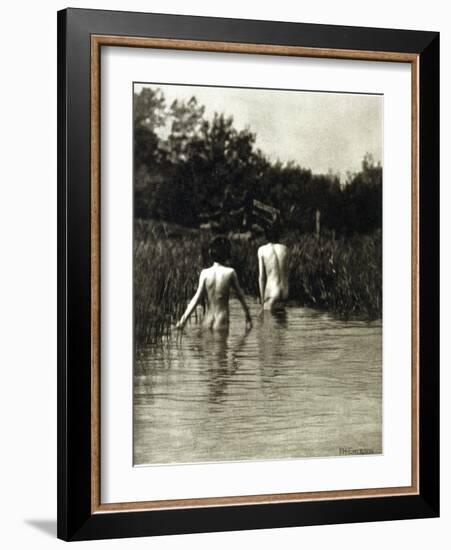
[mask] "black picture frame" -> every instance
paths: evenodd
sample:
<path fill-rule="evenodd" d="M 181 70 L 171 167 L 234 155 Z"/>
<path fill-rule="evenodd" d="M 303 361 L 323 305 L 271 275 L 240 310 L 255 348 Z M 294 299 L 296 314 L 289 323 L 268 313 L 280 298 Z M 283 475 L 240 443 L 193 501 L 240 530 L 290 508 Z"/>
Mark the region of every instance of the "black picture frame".
<path fill-rule="evenodd" d="M 430 32 L 198 17 L 79 9 L 68 9 L 58 12 L 58 537 L 65 540 L 79 540 L 219 531 L 435 517 L 439 516 L 439 33 Z M 410 495 L 192 508 L 93 513 L 91 506 L 91 311 L 91 147 L 91 35 L 104 35 L 293 46 L 339 50 L 410 53 L 418 55 L 419 65 L 419 334 L 419 495 Z"/>

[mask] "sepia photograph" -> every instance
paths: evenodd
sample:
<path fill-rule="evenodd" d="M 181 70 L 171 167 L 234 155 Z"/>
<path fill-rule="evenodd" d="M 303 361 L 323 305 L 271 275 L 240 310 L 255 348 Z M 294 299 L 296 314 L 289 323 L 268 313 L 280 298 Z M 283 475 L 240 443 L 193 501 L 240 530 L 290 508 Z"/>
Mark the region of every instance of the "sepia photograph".
<path fill-rule="evenodd" d="M 377 455 L 383 453 L 382 273 L 383 95 L 311 90 L 262 89 L 137 82 L 133 83 L 133 316 L 134 322 L 133 371 L 133 462 L 134 466 Z"/>

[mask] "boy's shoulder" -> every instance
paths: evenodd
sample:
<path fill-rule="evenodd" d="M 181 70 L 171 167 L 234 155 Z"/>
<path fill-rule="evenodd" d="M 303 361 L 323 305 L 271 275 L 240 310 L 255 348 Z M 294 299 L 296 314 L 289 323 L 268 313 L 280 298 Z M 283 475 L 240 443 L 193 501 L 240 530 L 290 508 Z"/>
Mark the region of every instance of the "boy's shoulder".
<path fill-rule="evenodd" d="M 258 249 L 258 253 L 262 253 L 266 251 L 266 250 L 270 250 L 276 247 L 279 248 L 284 249 L 288 249 L 288 248 L 285 244 L 278 242 L 274 242 L 276 243 L 268 243 L 259 247 Z"/>
<path fill-rule="evenodd" d="M 232 267 L 220 265 L 222 266 L 220 268 L 222 276 L 229 278 L 229 277 L 233 277 L 236 273 L 234 268 Z"/>
<path fill-rule="evenodd" d="M 235 273 L 235 269 L 232 267 L 221 265 L 217 266 L 213 266 L 206 268 L 202 269 L 201 273 L 200 274 L 201 277 L 206 277 L 209 275 L 219 271 L 224 273 L 229 274 Z"/>

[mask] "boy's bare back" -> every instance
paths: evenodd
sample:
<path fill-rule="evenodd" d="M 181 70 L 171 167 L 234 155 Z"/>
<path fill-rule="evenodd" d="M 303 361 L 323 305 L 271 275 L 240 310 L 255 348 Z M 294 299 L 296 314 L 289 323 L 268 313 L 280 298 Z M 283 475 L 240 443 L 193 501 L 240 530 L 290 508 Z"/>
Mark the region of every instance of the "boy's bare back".
<path fill-rule="evenodd" d="M 201 275 L 204 281 L 206 308 L 205 316 L 203 322 L 205 327 L 213 329 L 228 328 L 229 318 L 229 299 L 230 289 L 233 285 L 235 272 L 232 268 L 215 264 L 209 268 L 202 271 Z"/>
<path fill-rule="evenodd" d="M 283 302 L 288 298 L 289 289 L 288 272 L 289 274 L 288 266 L 289 254 L 288 249 L 285 245 L 278 243 L 269 243 L 260 247 L 258 251 L 259 269 L 259 278 L 260 296 L 263 309 L 269 310 L 273 310 L 283 306 Z"/>
<path fill-rule="evenodd" d="M 205 307 L 205 316 L 203 322 L 203 327 L 215 330 L 227 330 L 229 325 L 229 304 L 230 288 L 234 290 L 246 314 L 246 322 L 247 326 L 251 326 L 251 318 L 235 270 L 215 262 L 211 267 L 201 271 L 198 289 L 177 326 L 182 328 L 191 314 L 194 308 L 204 299 Z"/>

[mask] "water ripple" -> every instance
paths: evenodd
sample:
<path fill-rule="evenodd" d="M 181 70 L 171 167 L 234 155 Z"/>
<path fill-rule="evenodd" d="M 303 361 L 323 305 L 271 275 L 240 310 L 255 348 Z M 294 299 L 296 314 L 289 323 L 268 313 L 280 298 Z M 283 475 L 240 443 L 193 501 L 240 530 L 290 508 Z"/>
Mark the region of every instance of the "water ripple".
<path fill-rule="evenodd" d="M 231 329 L 228 336 L 202 332 L 196 324 L 189 325 L 181 338 L 172 340 L 163 345 L 140 350 L 135 366 L 134 389 L 134 462 L 140 464 L 306 457 L 337 455 L 340 447 L 364 448 L 380 454 L 382 446 L 382 322 L 339 321 L 326 314 L 303 308 L 289 308 L 285 317 L 259 316 L 257 303 L 250 305 L 255 322 L 252 330 L 246 334 L 242 312 L 238 303 L 231 301 Z"/>

